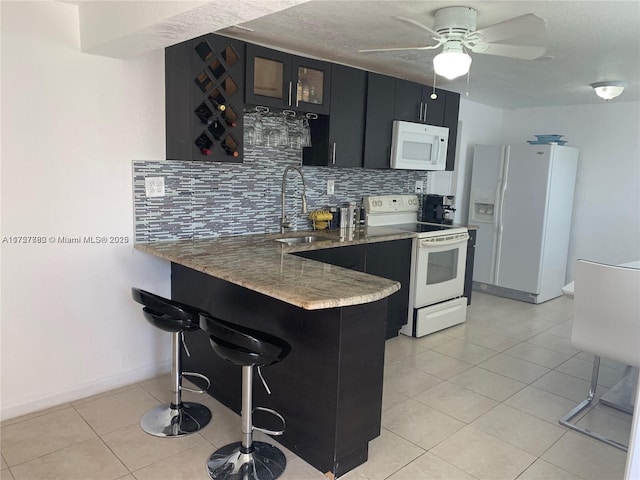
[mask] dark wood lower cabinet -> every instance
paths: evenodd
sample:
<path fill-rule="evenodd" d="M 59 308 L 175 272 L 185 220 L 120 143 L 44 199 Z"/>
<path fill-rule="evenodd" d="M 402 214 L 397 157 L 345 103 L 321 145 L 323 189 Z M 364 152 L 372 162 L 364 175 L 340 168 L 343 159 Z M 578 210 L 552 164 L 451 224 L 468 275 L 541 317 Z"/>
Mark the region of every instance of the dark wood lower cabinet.
<path fill-rule="evenodd" d="M 308 311 L 177 264 L 172 264 L 172 298 L 199 307 L 222 319 L 265 331 L 285 339 L 293 347 L 290 353 L 282 362 L 262 369 L 273 395 L 267 395 L 259 379 L 254 379 L 254 405 L 273 408 L 285 417 L 288 425 L 283 436 L 273 438 L 325 474 L 338 477 L 368 460 L 368 442 L 380 435 L 387 299 L 363 305 Z M 198 372 L 208 376 L 212 384 L 208 393 L 238 414 L 241 408 L 241 368 L 220 359 L 212 350 L 207 334 L 202 331 L 186 332 L 185 337 L 191 356 L 183 356 L 183 370 Z M 236 439 L 240 440 L 240 420 Z"/>
<path fill-rule="evenodd" d="M 366 245 L 348 245 L 350 246 L 313 250 L 293 253 L 298 256 L 341 267 L 362 272 L 365 272 L 365 267 Z"/>
<path fill-rule="evenodd" d="M 475 248 L 477 232 L 476 228 L 470 228 L 468 231 L 470 237 L 468 241 L 467 250 L 465 273 L 464 295 L 467 299 L 467 304 L 470 305 L 471 303 L 472 287 L 473 271 L 475 254 Z"/>
<path fill-rule="evenodd" d="M 408 314 L 411 257 L 412 253 L 412 239 L 405 239 L 324 249 L 307 251 L 295 253 L 295 255 L 342 267 L 367 273 L 400 282 L 402 288 L 389 297 L 387 312 L 386 339 L 398 336 L 399 329 L 407 322 Z"/>
<path fill-rule="evenodd" d="M 401 289 L 389 297 L 387 315 L 386 339 L 398 336 L 399 329 L 408 321 L 408 311 L 410 288 L 410 270 L 412 250 L 412 239 L 407 239 L 367 244 L 365 272 L 374 275 L 398 281 L 401 285 Z"/>

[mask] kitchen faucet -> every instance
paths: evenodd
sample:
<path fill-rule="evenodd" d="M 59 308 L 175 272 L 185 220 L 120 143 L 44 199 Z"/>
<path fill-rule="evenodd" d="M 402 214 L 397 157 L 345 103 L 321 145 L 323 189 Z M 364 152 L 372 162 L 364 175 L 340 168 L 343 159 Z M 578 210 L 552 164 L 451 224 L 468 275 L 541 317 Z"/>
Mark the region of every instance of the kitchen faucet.
<path fill-rule="evenodd" d="M 286 214 L 286 181 L 287 173 L 291 170 L 298 172 L 302 180 L 303 185 L 302 202 L 302 209 L 301 213 L 306 214 L 307 212 L 306 186 L 306 182 L 303 174 L 300 168 L 293 166 L 287 166 L 284 171 L 282 179 L 282 183 L 281 204 L 281 233 L 285 233 L 286 229 L 291 228 L 291 223 Z"/>

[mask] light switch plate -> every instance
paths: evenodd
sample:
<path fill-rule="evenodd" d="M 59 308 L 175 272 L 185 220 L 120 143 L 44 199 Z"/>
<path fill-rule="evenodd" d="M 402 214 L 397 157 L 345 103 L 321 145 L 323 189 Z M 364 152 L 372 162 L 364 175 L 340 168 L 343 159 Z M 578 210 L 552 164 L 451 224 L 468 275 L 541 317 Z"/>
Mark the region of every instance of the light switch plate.
<path fill-rule="evenodd" d="M 424 188 L 424 184 L 423 180 L 416 180 L 415 183 L 415 188 L 414 193 L 423 193 Z"/>
<path fill-rule="evenodd" d="M 145 189 L 147 197 L 165 197 L 165 188 L 164 177 L 145 177 Z"/>
<path fill-rule="evenodd" d="M 335 189 L 335 185 L 334 180 L 327 180 L 327 194 L 331 195 L 334 194 Z"/>

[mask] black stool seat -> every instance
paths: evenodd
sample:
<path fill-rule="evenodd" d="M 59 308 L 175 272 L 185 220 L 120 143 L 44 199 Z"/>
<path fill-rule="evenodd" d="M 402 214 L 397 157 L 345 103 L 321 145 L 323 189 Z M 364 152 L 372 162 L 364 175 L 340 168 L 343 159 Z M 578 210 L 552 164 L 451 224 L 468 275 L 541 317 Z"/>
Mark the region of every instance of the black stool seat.
<path fill-rule="evenodd" d="M 210 335 L 210 342 L 214 351 L 222 358 L 240 366 L 266 366 L 274 364 L 285 358 L 291 350 L 289 344 L 280 338 L 267 333 L 214 318 L 205 313 L 200 315 L 200 328 Z"/>
<path fill-rule="evenodd" d="M 162 297 L 144 290 L 132 287 L 131 292 L 134 300 L 143 305 L 143 314 L 147 321 L 157 328 L 172 334 L 172 351 L 171 384 L 172 399 L 171 403 L 158 406 L 145 413 L 140 422 L 142 428 L 145 432 L 155 436 L 168 437 L 174 437 L 186 435 L 198 431 L 208 424 L 211 418 L 211 411 L 205 406 L 198 403 L 182 401 L 181 391 L 186 390 L 197 393 L 204 393 L 204 390 L 195 390 L 182 386 L 182 376 L 188 376 L 197 377 L 207 382 L 207 390 L 210 384 L 208 378 L 198 373 L 188 372 L 182 372 L 181 365 L 181 359 L 184 342 L 184 332 L 199 330 L 199 315 L 204 311 L 195 307 Z"/>
<path fill-rule="evenodd" d="M 252 433 L 256 430 L 272 435 L 282 435 L 285 430 L 273 431 L 254 426 L 252 420 L 253 409 L 252 402 L 253 368 L 257 369 L 266 389 L 271 394 L 260 372 L 260 368 L 278 363 L 286 357 L 291 350 L 290 345 L 282 339 L 271 334 L 218 319 L 206 313 L 200 313 L 200 328 L 209 334 L 211 346 L 216 353 L 225 360 L 242 367 L 242 398 L 241 423 L 242 441 L 226 445 L 215 451 L 208 459 L 207 466 L 209 477 L 215 480 L 243 480 L 247 479 L 274 480 L 284 472 L 286 465 L 286 459 L 282 451 L 273 445 L 263 442 L 253 440 Z M 254 407 L 259 410 L 275 415 L 286 425 L 284 417 L 270 408 Z"/>
<path fill-rule="evenodd" d="M 199 314 L 204 312 L 204 311 L 188 305 L 172 300 L 167 299 L 141 289 L 132 288 L 132 296 L 135 301 L 144 306 L 143 313 L 146 319 L 153 325 L 161 330 L 169 332 L 192 331 L 199 329 Z"/>

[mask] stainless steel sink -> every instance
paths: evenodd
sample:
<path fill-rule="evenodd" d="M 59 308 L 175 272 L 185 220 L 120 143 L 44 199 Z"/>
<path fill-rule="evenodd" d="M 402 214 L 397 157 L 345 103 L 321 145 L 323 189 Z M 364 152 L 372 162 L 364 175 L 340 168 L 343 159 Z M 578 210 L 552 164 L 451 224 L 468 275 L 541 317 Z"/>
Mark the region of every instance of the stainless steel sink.
<path fill-rule="evenodd" d="M 276 241 L 288 244 L 288 245 L 303 244 L 312 243 L 318 241 L 328 240 L 328 238 L 320 236 L 316 236 L 310 235 L 312 236 L 301 236 L 293 237 L 279 238 L 275 239 Z"/>

